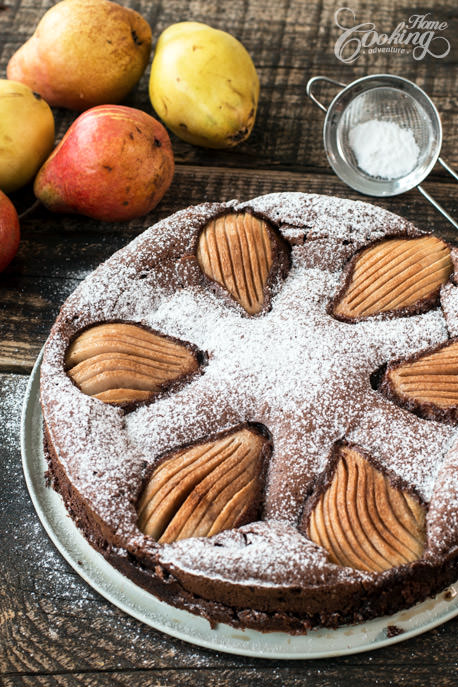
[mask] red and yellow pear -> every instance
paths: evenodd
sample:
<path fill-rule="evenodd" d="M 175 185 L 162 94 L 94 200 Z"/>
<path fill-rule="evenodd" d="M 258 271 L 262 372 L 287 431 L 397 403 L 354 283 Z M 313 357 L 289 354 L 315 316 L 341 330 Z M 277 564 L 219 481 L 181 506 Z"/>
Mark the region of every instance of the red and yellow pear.
<path fill-rule="evenodd" d="M 20 237 L 20 228 L 18 216 L 15 207 L 6 195 L 0 191 L 0 272 L 7 267 L 16 254 L 19 245 Z"/>
<path fill-rule="evenodd" d="M 152 38 L 150 26 L 142 16 L 135 11 L 108 0 L 62 0 L 49 9 L 41 19 L 34 34 L 10 59 L 7 69 L 8 78 L 25 83 L 44 98 L 50 105 L 64 107 L 80 111 L 99 104 L 120 102 L 136 84 L 145 70 L 150 55 Z"/>
<path fill-rule="evenodd" d="M 154 118 L 143 111 L 119 105 L 106 105 L 92 108 L 79 116 L 68 130 L 62 140 L 44 164 L 37 175 L 34 186 L 35 195 L 49 209 L 56 212 L 76 213 L 105 221 L 126 221 L 146 214 L 155 207 L 169 187 L 174 174 L 174 157 L 169 137 L 164 127 Z"/>

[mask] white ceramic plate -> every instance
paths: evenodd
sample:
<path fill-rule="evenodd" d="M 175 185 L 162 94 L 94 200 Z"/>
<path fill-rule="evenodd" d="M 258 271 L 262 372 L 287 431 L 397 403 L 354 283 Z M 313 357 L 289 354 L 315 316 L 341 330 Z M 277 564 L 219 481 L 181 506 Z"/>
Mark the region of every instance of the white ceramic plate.
<path fill-rule="evenodd" d="M 47 467 L 43 452 L 42 416 L 39 400 L 39 375 L 41 359 L 40 355 L 31 374 L 23 406 L 21 440 L 24 473 L 31 498 L 40 519 L 50 538 L 66 560 L 87 583 L 109 601 L 130 615 L 160 631 L 199 646 L 234 654 L 273 659 L 308 659 L 338 656 L 371 650 L 399 642 L 429 630 L 458 615 L 458 583 L 436 597 L 389 617 L 381 618 L 354 626 L 347 626 L 334 630 L 316 630 L 302 636 L 292 636 L 280 632 L 264 634 L 253 630 L 238 630 L 221 623 L 213 631 L 205 619 L 165 604 L 130 581 L 114 568 L 90 546 L 67 514 L 61 498 L 55 491 L 45 486 L 44 473 Z M 387 628 L 390 624 L 405 631 L 401 635 L 387 638 Z"/>

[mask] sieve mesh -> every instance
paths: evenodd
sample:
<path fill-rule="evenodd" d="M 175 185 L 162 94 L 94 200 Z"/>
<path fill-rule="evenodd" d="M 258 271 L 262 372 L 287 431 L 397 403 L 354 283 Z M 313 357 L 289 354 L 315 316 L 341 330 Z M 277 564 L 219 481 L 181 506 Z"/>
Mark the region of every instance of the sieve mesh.
<path fill-rule="evenodd" d="M 372 120 L 393 122 L 402 128 L 411 130 L 420 151 L 416 170 L 425 168 L 430 164 L 433 147 L 435 155 L 435 146 L 431 145 L 434 140 L 434 135 L 430 119 L 416 100 L 410 95 L 393 88 L 385 87 L 378 87 L 362 93 L 353 99 L 346 107 L 339 121 L 337 129 L 337 144 L 340 155 L 359 173 L 369 178 L 373 178 L 359 167 L 349 143 L 349 133 L 357 125 Z"/>
<path fill-rule="evenodd" d="M 392 196 L 406 191 L 420 184 L 432 169 L 440 153 L 442 134 L 439 115 L 430 98 L 411 81 L 391 75 L 376 75 L 359 79 L 342 90 L 333 100 L 327 112 L 324 127 L 324 145 L 330 164 L 339 177 L 351 187 L 365 194 L 376 196 Z M 388 179 L 372 176 L 360 169 L 349 143 L 349 132 L 357 125 L 370 120 L 377 120 L 393 122 L 402 128 L 411 130 L 419 149 L 419 155 L 416 167 L 404 176 L 394 179 Z"/>

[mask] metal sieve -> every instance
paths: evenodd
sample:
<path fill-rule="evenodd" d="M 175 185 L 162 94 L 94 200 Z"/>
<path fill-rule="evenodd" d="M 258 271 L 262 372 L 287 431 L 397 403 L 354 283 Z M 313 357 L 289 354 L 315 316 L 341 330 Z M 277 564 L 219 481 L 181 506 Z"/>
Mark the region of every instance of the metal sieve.
<path fill-rule="evenodd" d="M 306 92 L 313 102 L 326 113 L 323 131 L 324 146 L 330 165 L 339 178 L 352 188 L 364 194 L 380 197 L 394 196 L 416 187 L 431 204 L 458 230 L 458 224 L 440 204 L 420 185 L 438 162 L 458 181 L 458 175 L 440 156 L 442 140 L 442 129 L 439 113 L 429 96 L 414 83 L 402 77 L 386 74 L 378 74 L 361 78 L 347 85 L 324 76 L 313 77 L 307 82 Z M 408 174 L 393 180 L 369 175 L 359 167 L 349 141 L 349 134 L 352 128 L 369 120 L 389 121 L 411 130 L 419 149 L 417 164 Z M 314 95 L 313 88 L 320 80 L 342 88 L 327 108 Z"/>

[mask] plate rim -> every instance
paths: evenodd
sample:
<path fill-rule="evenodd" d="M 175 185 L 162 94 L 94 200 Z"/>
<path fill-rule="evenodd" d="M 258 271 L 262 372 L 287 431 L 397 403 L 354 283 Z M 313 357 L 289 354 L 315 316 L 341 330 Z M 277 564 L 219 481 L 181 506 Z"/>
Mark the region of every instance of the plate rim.
<path fill-rule="evenodd" d="M 34 479 L 29 463 L 38 457 L 30 454 L 34 451 L 41 453 L 42 447 L 29 448 L 29 436 L 33 431 L 33 412 L 39 408 L 41 425 L 40 436 L 43 436 L 41 411 L 39 399 L 39 378 L 44 346 L 36 359 L 28 381 L 22 408 L 20 433 L 22 464 L 26 485 L 36 513 L 50 540 L 63 558 L 87 584 L 105 599 L 128 615 L 165 634 L 202 648 L 234 655 L 276 660 L 311 660 L 351 655 L 367 652 L 402 642 L 426 632 L 444 623 L 458 615 L 458 594 L 449 603 L 449 610 L 423 624 L 404 631 L 393 637 L 384 637 L 353 646 L 351 642 L 344 648 L 298 652 L 280 648 L 275 651 L 267 647 L 261 652 L 258 647 L 249 648 L 247 639 L 253 635 L 259 642 L 269 637 L 277 638 L 286 644 L 303 638 L 318 644 L 330 641 L 325 637 L 320 637 L 320 633 L 363 632 L 363 628 L 382 623 L 385 628 L 390 625 L 396 626 L 397 618 L 403 613 L 414 611 L 421 614 L 421 606 L 441 601 L 444 590 L 435 597 L 391 616 L 383 616 L 358 625 L 344 625 L 334 630 L 318 629 L 302 635 L 291 635 L 283 632 L 265 633 L 249 629 L 239 629 L 220 623 L 213 630 L 204 618 L 170 605 L 139 587 L 110 564 L 89 544 L 68 514 L 61 498 L 54 490 L 49 490 L 57 499 L 63 512 L 67 517 L 65 521 L 74 534 L 76 545 L 89 547 L 88 554 L 94 554 L 93 566 L 104 574 L 120 575 L 127 586 L 133 585 L 140 593 L 147 594 L 149 600 L 163 612 L 178 615 L 188 621 L 191 627 L 186 631 L 179 630 L 174 625 L 155 621 L 137 610 L 133 604 L 126 603 L 96 579 L 80 564 L 55 530 L 50 517 L 35 487 Z M 229 645 L 221 642 L 220 631 L 221 626 L 232 633 L 246 633 L 245 645 Z M 202 621 L 208 625 L 209 640 L 192 633 L 192 625 Z M 43 486 L 47 489 L 43 472 Z"/>

